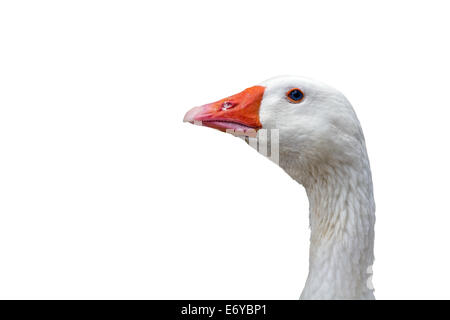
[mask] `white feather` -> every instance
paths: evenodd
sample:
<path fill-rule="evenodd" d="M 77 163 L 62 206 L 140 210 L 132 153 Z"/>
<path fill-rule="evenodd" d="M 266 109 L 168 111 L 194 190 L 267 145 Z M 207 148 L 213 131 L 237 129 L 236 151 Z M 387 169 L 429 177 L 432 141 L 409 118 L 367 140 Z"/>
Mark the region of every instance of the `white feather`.
<path fill-rule="evenodd" d="M 279 165 L 294 179 L 305 187 L 309 199 L 311 236 L 309 273 L 301 299 L 374 299 L 373 289 L 370 283 L 371 269 L 374 259 L 373 255 L 375 211 L 371 173 L 363 133 L 353 108 L 345 97 L 335 89 L 313 80 L 290 76 L 284 76 L 271 79 L 262 83 L 266 88 L 260 110 L 260 118 L 264 129 L 279 129 Z M 290 103 L 285 93 L 292 88 L 300 88 L 305 95 L 301 103 Z"/>

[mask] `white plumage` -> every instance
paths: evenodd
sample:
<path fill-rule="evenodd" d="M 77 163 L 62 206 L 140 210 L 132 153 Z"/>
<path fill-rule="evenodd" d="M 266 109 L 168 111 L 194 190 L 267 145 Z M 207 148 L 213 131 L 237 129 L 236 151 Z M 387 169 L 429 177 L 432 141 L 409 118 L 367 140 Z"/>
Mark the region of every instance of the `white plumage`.
<path fill-rule="evenodd" d="M 197 107 L 186 114 L 185 121 L 191 122 L 204 121 L 204 125 L 212 126 L 223 130 L 226 125 L 234 129 L 238 126 L 245 134 L 246 128 L 257 130 L 278 130 L 279 138 L 279 149 L 278 163 L 292 178 L 305 187 L 310 205 L 310 221 L 311 233 L 309 274 L 301 298 L 306 299 L 374 299 L 373 290 L 370 282 L 372 265 L 374 258 L 373 254 L 375 211 L 371 174 L 363 133 L 356 115 L 350 103 L 340 92 L 324 84 L 304 78 L 289 76 L 283 76 L 267 80 L 259 85 L 264 93 L 259 99 L 255 98 L 252 104 L 258 103 L 260 109 L 250 111 L 243 101 L 249 98 L 243 93 L 216 102 L 222 105 L 227 103 L 228 108 L 221 111 L 220 115 L 215 114 L 214 104 Z M 294 88 L 299 88 L 304 95 L 300 101 L 292 101 L 286 95 Z M 250 123 L 251 112 L 256 113 L 259 120 L 257 127 L 254 120 Z M 215 126 L 207 122 L 212 116 L 220 126 Z M 209 107 L 208 112 L 201 111 Z M 259 134 L 255 139 L 263 136 Z"/>

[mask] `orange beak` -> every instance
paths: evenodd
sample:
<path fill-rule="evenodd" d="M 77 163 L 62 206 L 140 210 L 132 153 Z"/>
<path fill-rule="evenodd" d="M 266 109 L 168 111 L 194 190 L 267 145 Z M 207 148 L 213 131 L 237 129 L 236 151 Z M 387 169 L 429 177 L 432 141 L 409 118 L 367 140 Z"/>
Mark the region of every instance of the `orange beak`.
<path fill-rule="evenodd" d="M 187 112 L 184 118 L 184 122 L 188 122 L 217 129 L 222 131 L 252 136 L 256 135 L 256 131 L 262 127 L 259 117 L 259 111 L 265 88 L 261 86 L 253 86 L 235 95 L 219 100 L 219 101 L 194 108 Z"/>

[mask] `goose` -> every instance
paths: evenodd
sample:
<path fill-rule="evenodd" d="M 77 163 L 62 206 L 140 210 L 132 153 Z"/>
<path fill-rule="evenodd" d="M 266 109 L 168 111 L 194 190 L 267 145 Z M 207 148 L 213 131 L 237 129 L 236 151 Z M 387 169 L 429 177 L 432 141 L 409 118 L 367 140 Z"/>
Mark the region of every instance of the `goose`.
<path fill-rule="evenodd" d="M 271 158 L 291 177 L 305 188 L 309 202 L 310 240 L 309 263 L 309 273 L 300 299 L 375 299 L 371 283 L 374 243 L 375 206 L 371 173 L 364 135 L 354 109 L 342 93 L 323 83 L 307 78 L 292 76 L 282 76 L 272 78 L 239 93 L 209 104 L 193 108 L 186 113 L 183 121 L 216 129 L 243 137 L 250 144 L 267 145 L 271 150 Z"/>

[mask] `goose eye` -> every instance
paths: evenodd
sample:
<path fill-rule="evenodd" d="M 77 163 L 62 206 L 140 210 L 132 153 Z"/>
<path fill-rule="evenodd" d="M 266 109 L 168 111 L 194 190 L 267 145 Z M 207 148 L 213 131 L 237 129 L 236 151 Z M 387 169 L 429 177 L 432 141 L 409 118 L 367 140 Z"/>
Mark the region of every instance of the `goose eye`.
<path fill-rule="evenodd" d="M 303 92 L 299 89 L 298 88 L 294 88 L 294 89 L 289 90 L 286 95 L 290 101 L 290 102 L 297 103 L 301 102 L 304 96 Z"/>

